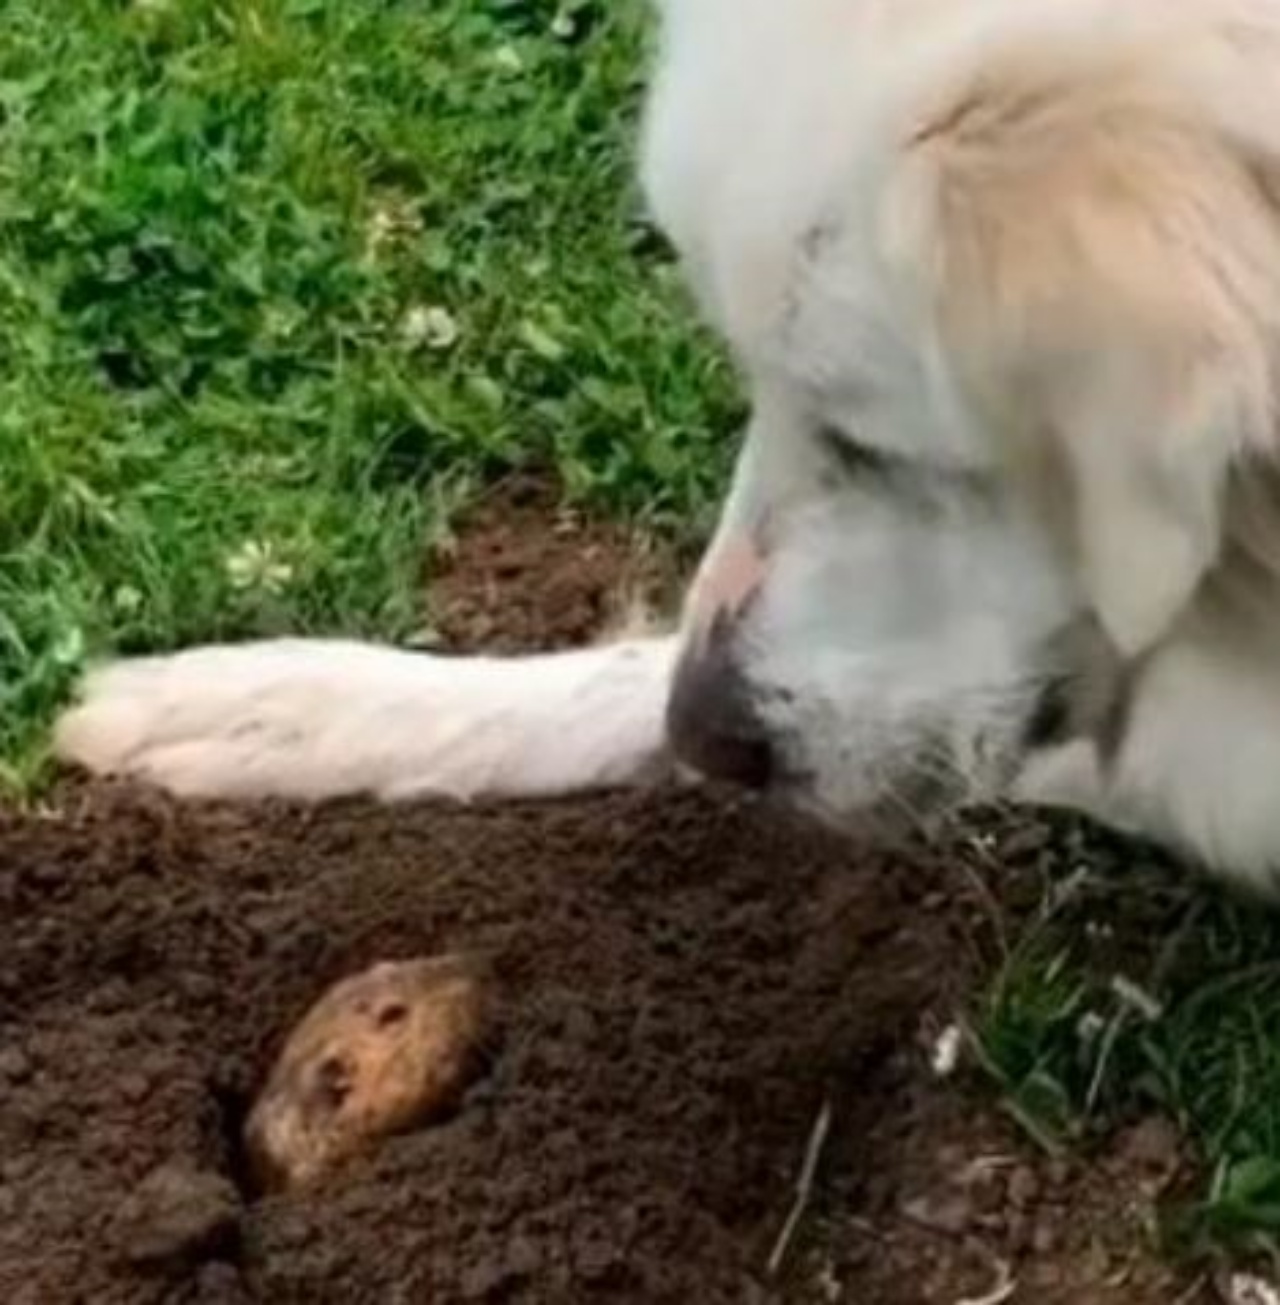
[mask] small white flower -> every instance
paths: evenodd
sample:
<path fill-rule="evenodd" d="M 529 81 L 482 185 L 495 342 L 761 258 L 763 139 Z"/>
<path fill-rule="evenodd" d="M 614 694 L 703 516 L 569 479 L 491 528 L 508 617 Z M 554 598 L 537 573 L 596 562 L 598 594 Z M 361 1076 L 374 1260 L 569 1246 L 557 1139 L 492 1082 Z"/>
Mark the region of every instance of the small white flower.
<path fill-rule="evenodd" d="M 366 257 L 374 258 L 384 246 L 395 239 L 418 234 L 424 229 L 421 216 L 410 203 L 392 195 L 374 209 L 366 223 L 365 246 Z"/>
<path fill-rule="evenodd" d="M 416 348 L 424 346 L 437 351 L 449 350 L 458 340 L 461 332 L 458 322 L 448 310 L 439 306 L 419 306 L 407 310 L 400 324 L 400 338 L 407 347 Z"/>
<path fill-rule="evenodd" d="M 258 590 L 277 594 L 293 580 L 294 571 L 291 565 L 281 560 L 269 542 L 248 540 L 226 559 L 225 568 L 232 585 L 239 590 Z"/>
<path fill-rule="evenodd" d="M 550 26 L 551 35 L 559 40 L 566 41 L 573 38 L 577 30 L 577 25 L 574 15 L 568 9 L 562 9 L 555 17 Z"/>

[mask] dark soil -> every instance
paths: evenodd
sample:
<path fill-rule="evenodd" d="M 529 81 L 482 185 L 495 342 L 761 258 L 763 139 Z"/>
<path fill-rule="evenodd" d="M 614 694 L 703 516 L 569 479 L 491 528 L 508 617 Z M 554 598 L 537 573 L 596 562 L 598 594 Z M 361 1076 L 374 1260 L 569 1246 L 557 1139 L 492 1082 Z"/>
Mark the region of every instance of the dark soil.
<path fill-rule="evenodd" d="M 0 1300 L 10 1305 L 382 1303 L 848 1302 L 852 1305 L 1033 1301 L 1040 1305 L 1158 1305 L 1206 1300 L 1151 1259 L 1143 1230 L 1153 1194 L 1181 1159 L 1158 1125 L 1144 1124 L 1087 1163 L 1045 1159 L 1022 1142 L 967 1073 L 939 1080 L 928 1053 L 992 954 L 996 916 L 1039 891 L 1035 876 L 1058 857 L 1077 856 L 1076 833 L 993 825 L 979 855 L 972 838 L 871 854 L 723 794 L 659 792 L 542 805 L 286 808 L 183 807 L 144 792 L 70 786 L 45 816 L 0 816 Z M 328 985 L 377 961 L 457 951 L 490 958 L 499 1016 L 483 1072 L 452 1117 L 395 1138 L 304 1194 L 262 1196 L 248 1181 L 239 1139 L 243 1119 L 289 1029 Z M 824 1102 L 832 1123 L 811 1194 L 779 1276 L 766 1271 Z M 496 583 L 473 612 L 505 613 L 511 597 Z"/>
<path fill-rule="evenodd" d="M 613 522 L 592 520 L 562 506 L 546 479 L 519 474 L 495 488 L 474 507 L 461 524 L 461 544 L 433 559 L 429 603 L 434 632 L 443 646 L 458 652 L 479 651 L 505 653 L 582 646 L 630 624 L 638 614 L 673 613 L 678 599 L 674 565 L 667 550 Z"/>

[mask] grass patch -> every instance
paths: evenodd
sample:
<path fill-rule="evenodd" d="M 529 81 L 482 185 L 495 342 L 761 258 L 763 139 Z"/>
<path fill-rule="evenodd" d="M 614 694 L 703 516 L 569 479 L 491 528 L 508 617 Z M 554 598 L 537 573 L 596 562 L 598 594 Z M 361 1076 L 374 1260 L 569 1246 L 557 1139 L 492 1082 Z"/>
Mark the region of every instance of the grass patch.
<path fill-rule="evenodd" d="M 1074 875 L 1048 888 L 1040 911 L 1017 938 L 976 1013 L 974 1030 L 982 1060 L 1003 1091 L 1010 1110 L 1034 1138 L 1047 1147 L 1088 1146 L 1093 1136 L 1153 1110 L 1165 1113 L 1196 1141 L 1208 1173 L 1202 1192 L 1167 1209 L 1162 1231 L 1170 1252 L 1189 1255 L 1245 1250 L 1280 1258 L 1280 917 L 1273 911 L 1232 899 L 1210 885 L 1194 882 L 1159 854 L 1095 831 L 1079 834 Z"/>
<path fill-rule="evenodd" d="M 733 403 L 723 364 L 691 324 L 666 256 L 635 216 L 631 155 L 643 33 L 642 5 L 496 0 L 334 5 L 307 0 L 18 0 L 6 7 L 0 70 L 0 755 L 11 786 L 33 778 L 50 715 L 89 654 L 284 631 L 336 631 L 401 637 L 419 621 L 422 548 L 471 479 L 531 458 L 552 464 L 573 495 L 670 518 L 700 510 L 717 482 Z"/>

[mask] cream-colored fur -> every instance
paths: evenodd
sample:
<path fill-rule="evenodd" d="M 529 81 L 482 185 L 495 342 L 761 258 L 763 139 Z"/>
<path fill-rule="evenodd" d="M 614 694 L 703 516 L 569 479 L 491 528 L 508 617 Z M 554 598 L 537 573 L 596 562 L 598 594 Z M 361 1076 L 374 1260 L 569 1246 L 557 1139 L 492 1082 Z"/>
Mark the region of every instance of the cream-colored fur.
<path fill-rule="evenodd" d="M 521 659 L 443 658 L 340 641 L 282 640 L 239 647 L 206 647 L 171 656 L 138 659 L 108 667 L 89 680 L 87 704 L 63 719 L 57 736 L 61 753 L 94 771 L 135 774 L 183 795 L 247 798 L 273 794 L 307 801 L 360 792 L 391 801 L 433 794 L 466 799 L 481 795 L 539 797 L 595 787 L 635 783 L 663 764 L 662 711 L 673 648 L 669 639 L 638 639 L 575 653 Z"/>
<path fill-rule="evenodd" d="M 646 123 L 643 173 L 654 211 L 680 251 L 696 294 L 737 355 L 756 410 L 720 530 L 694 591 L 687 629 L 703 629 L 728 587 L 726 558 L 752 556 L 755 589 L 735 623 L 735 658 L 786 763 L 792 798 L 847 822 L 901 793 L 903 779 L 932 767 L 962 801 L 1011 794 L 1083 807 L 1181 846 L 1226 872 L 1265 886 L 1280 867 L 1280 495 L 1273 492 L 1280 394 L 1280 0 L 661 0 L 663 36 Z M 199 652 L 106 671 L 58 731 L 62 755 L 100 770 L 137 772 L 185 792 L 252 794 L 557 792 L 653 771 L 675 640 L 481 668 L 341 645 L 301 644 Z M 1132 671 L 1120 735 L 1025 751 L 1023 725 L 1047 681 L 1064 670 L 1043 651 L 1084 616 Z M 831 435 L 893 464 L 890 480 L 847 475 L 831 451 Z"/>

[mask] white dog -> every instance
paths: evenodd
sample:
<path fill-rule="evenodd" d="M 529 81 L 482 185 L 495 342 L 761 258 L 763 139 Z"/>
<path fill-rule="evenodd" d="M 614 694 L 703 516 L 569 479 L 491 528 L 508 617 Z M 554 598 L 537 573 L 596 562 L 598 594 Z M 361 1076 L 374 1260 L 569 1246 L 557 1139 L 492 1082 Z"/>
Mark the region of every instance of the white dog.
<path fill-rule="evenodd" d="M 1266 887 L 1280 857 L 1280 0 L 662 0 L 662 44 L 647 117 L 643 171 L 653 210 L 679 250 L 703 307 L 729 340 L 751 392 L 754 411 L 718 536 L 695 582 L 680 635 L 541 658 L 455 660 L 343 643 L 295 641 L 202 650 L 115 665 L 96 675 L 56 736 L 60 754 L 95 771 L 139 774 L 182 794 L 319 798 L 343 793 L 540 795 L 638 781 L 663 769 L 670 750 L 694 769 L 778 793 L 836 823 L 1004 797 L 1066 804 L 1167 841 L 1241 880 Z"/>

